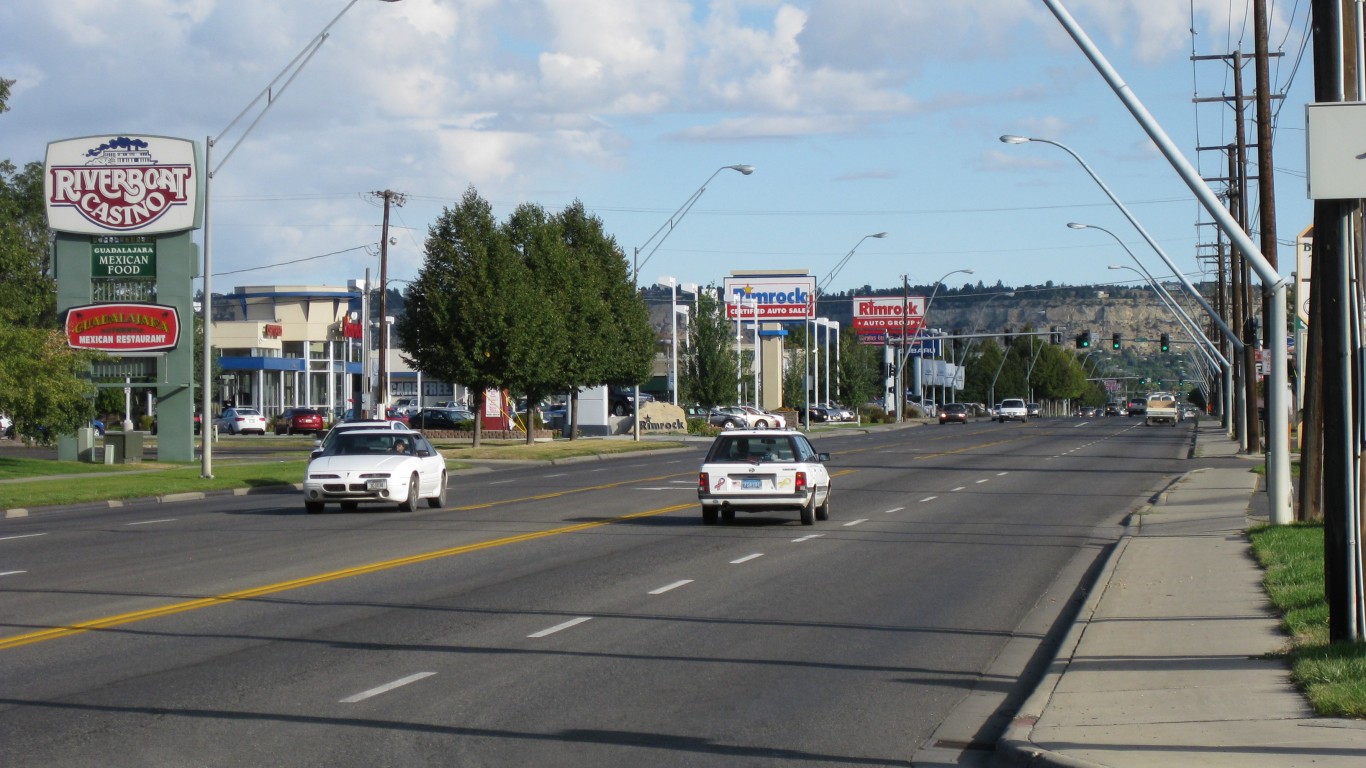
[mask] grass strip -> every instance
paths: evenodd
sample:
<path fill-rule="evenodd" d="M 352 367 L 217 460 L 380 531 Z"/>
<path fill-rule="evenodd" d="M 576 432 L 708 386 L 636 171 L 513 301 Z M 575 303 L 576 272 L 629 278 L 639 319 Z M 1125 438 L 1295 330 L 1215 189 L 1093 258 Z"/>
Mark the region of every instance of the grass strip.
<path fill-rule="evenodd" d="M 1331 717 L 1366 718 L 1366 643 L 1329 642 L 1329 610 L 1325 594 L 1324 531 L 1322 523 L 1300 523 L 1286 526 L 1260 526 L 1249 531 L 1253 552 L 1266 571 L 1263 582 L 1272 602 L 1282 614 L 1284 627 L 1291 637 L 1291 644 L 1286 656 L 1290 663 L 1294 680 L 1305 693 L 1316 713 Z"/>
<path fill-rule="evenodd" d="M 243 464 L 216 464 L 214 470 L 215 476 L 209 480 L 200 477 L 200 464 L 170 465 L 159 463 L 144 463 L 141 468 L 162 467 L 154 472 L 131 474 L 110 474 L 74 481 L 69 478 L 31 481 L 0 486 L 0 508 L 32 507 L 75 504 L 97 501 L 143 498 L 178 493 L 284 485 L 302 482 L 306 460 L 292 460 L 276 462 Z M 78 466 L 74 462 L 49 462 L 63 468 Z M 136 469 L 140 465 L 126 465 Z"/>

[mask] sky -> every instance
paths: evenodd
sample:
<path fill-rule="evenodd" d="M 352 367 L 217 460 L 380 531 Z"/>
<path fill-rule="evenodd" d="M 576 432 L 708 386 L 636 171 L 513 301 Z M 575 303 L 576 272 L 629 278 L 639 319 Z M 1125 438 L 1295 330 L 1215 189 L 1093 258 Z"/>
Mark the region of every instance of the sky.
<path fill-rule="evenodd" d="M 48 141 L 136 133 L 216 141 L 211 209 L 214 292 L 250 285 L 339 285 L 379 271 L 382 205 L 373 193 L 388 189 L 407 196 L 391 213 L 389 276 L 398 286 L 418 273 L 429 226 L 471 186 L 503 217 L 527 201 L 553 211 L 578 199 L 602 220 L 629 259 L 640 246 L 659 247 L 640 268 L 641 285 L 670 275 L 682 283 L 717 284 L 735 270 L 782 270 L 815 274 L 827 292 L 937 283 L 1017 286 L 1133 282 L 1135 275 L 1106 267 L 1132 261 L 1108 234 L 1065 227 L 1076 221 L 1111 229 L 1157 275 L 1170 273 L 1074 160 L 1047 144 L 1006 145 L 998 136 L 1020 134 L 1063 142 L 1085 159 L 1192 280 L 1210 269 L 1196 254 L 1214 235 L 1195 198 L 1041 0 L 398 0 L 66 0 L 6 0 L 0 6 L 0 77 L 14 81 L 8 112 L 0 116 L 0 156 L 20 165 L 43 158 Z M 1191 56 L 1254 50 L 1248 0 L 1063 0 L 1068 9 L 1186 156 L 1206 176 L 1226 176 L 1224 155 L 1195 148 L 1230 143 L 1236 120 L 1228 105 L 1191 100 L 1232 94 L 1231 68 L 1222 61 L 1191 62 Z M 1272 90 L 1280 94 L 1274 166 L 1281 273 L 1294 271 L 1294 237 L 1311 222 L 1312 206 L 1305 196 L 1304 105 L 1312 93 L 1311 52 L 1304 52 L 1308 2 L 1271 1 Z M 324 43 L 246 137 L 225 129 L 343 8 Z M 670 219 L 704 184 L 706 190 L 682 219 Z M 726 168 L 754 165 L 750 176 Z"/>

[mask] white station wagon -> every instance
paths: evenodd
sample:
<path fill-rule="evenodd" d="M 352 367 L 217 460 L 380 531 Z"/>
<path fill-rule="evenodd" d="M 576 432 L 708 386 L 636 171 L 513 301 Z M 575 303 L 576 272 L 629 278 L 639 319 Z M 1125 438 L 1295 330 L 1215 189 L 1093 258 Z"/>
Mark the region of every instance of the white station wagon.
<path fill-rule="evenodd" d="M 733 520 L 736 512 L 798 511 L 803 525 L 813 525 L 815 521 L 828 519 L 831 497 L 831 478 L 824 464 L 830 460 L 829 453 L 818 453 L 804 434 L 792 431 L 771 430 L 730 430 L 718 436 L 711 447 L 700 470 L 697 490 L 704 524 L 715 524 L 718 519 Z"/>
<path fill-rule="evenodd" d="M 314 452 L 306 470 L 303 487 L 305 508 L 310 513 L 323 512 L 327 503 L 339 503 L 343 510 L 355 510 L 360 503 L 396 503 L 401 511 L 410 512 L 416 510 L 420 499 L 426 499 L 429 507 L 438 508 L 445 504 L 447 477 L 444 457 L 419 432 L 391 429 L 341 431 L 326 447 Z"/>

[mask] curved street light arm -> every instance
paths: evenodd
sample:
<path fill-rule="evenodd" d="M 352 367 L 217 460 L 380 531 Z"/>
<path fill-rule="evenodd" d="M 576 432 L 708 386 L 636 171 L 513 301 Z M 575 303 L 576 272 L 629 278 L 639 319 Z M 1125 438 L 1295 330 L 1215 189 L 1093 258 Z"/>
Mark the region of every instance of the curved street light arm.
<path fill-rule="evenodd" d="M 753 166 L 739 164 L 723 166 L 714 171 L 702 185 L 645 241 L 634 249 L 633 260 L 633 281 L 638 284 L 639 271 L 647 263 L 667 237 L 678 225 L 705 191 L 710 182 L 725 169 L 735 170 L 745 175 L 751 175 L 754 170 Z M 638 260 L 640 255 L 647 247 L 650 248 L 643 261 Z"/>

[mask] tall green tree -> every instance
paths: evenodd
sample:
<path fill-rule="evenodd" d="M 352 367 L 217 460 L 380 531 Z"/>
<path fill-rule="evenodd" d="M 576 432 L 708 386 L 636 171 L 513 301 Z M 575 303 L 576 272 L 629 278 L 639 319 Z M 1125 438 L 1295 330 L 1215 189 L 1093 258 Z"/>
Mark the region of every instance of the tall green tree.
<path fill-rule="evenodd" d="M 716 287 L 712 285 L 699 292 L 696 312 L 691 319 L 688 334 L 689 342 L 680 363 L 683 374 L 680 391 L 686 400 L 708 406 L 718 405 L 731 401 L 734 397 L 737 370 L 733 347 L 733 327 L 724 316 L 724 304 L 719 300 Z"/>
<path fill-rule="evenodd" d="M 476 418 L 474 445 L 481 445 L 485 391 L 509 385 L 508 362 L 522 352 L 514 335 L 517 307 L 513 298 L 525 282 L 525 267 L 493 216 L 491 205 L 470 186 L 455 208 L 447 208 L 429 229 L 423 266 L 405 293 L 408 311 L 396 325 L 405 358 L 426 372 L 443 379 L 463 383 L 475 392 Z"/>
<path fill-rule="evenodd" d="M 841 327 L 838 396 L 841 403 L 853 407 L 883 397 L 882 347 L 859 343 L 857 334 L 852 327 Z"/>
<path fill-rule="evenodd" d="M 610 362 L 616 348 L 614 316 L 606 287 L 609 281 L 623 277 L 610 267 L 614 259 L 624 264 L 624 258 L 614 240 L 604 232 L 602 220 L 589 214 L 581 202 L 576 200 L 555 216 L 563 239 L 565 260 L 562 273 L 550 278 L 549 286 L 555 292 L 554 300 L 563 316 L 564 335 L 572 346 L 565 365 L 566 387 L 570 394 L 570 439 L 578 438 L 578 396 L 581 388 L 606 383 L 612 367 Z"/>
<path fill-rule="evenodd" d="M 535 405 L 547 395 L 571 387 L 567 372 L 572 343 L 565 332 L 567 307 L 557 300 L 561 292 L 559 281 L 571 266 L 558 220 L 550 218 L 542 207 L 532 204 L 523 204 L 514 211 L 502 227 L 504 235 L 521 261 L 522 273 L 515 288 L 517 295 L 509 299 L 517 309 L 512 319 L 506 380 L 509 387 L 527 399 L 526 443 L 533 443 L 535 426 Z"/>

